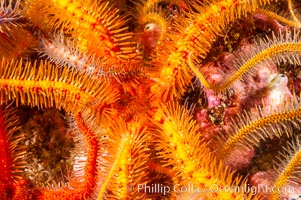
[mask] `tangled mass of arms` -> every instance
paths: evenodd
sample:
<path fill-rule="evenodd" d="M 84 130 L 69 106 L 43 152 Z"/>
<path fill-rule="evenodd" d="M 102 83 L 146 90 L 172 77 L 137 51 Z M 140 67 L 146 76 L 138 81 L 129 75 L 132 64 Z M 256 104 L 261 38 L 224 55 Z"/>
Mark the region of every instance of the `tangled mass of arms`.
<path fill-rule="evenodd" d="M 300 2 L 291 0 L 73 0 L 0 0 L 0 159 L 0 200 L 54 199 L 58 200 L 105 199 L 268 199 L 292 198 L 301 193 L 301 151 L 300 130 L 301 108 L 300 100 L 301 60 L 301 25 Z"/>

